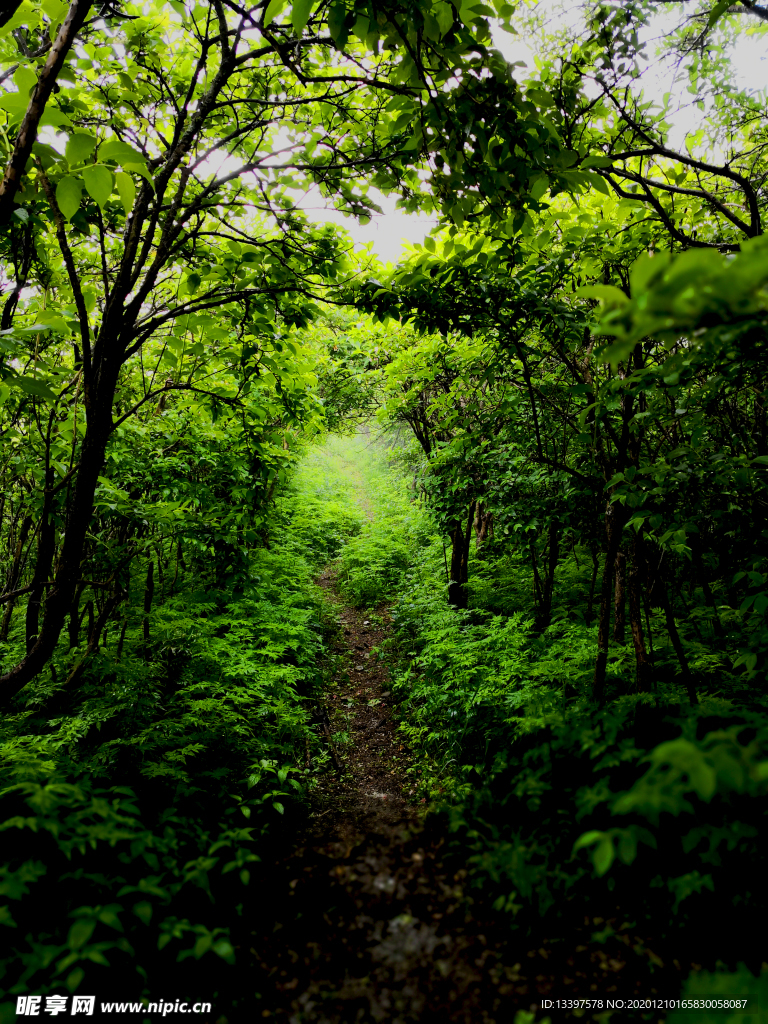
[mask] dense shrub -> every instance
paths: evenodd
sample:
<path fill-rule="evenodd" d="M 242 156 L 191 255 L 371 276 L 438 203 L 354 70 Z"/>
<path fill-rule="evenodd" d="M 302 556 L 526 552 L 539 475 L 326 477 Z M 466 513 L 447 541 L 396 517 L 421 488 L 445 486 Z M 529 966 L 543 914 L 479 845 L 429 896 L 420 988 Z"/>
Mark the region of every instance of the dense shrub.
<path fill-rule="evenodd" d="M 314 700 L 323 681 L 324 637 L 336 622 L 312 574 L 359 528 L 361 513 L 329 466 L 310 455 L 304 468 L 280 496 L 270 523 L 271 547 L 252 550 L 223 581 L 204 571 L 181 573 L 175 593 L 157 602 L 148 616 L 143 614 L 140 566 L 122 642 L 104 643 L 90 656 L 76 690 L 61 686 L 74 655 L 61 647 L 51 673 L 27 687 L 17 713 L 2 722 L 0 822 L 6 853 L 0 872 L 0 921 L 4 936 L 0 975 L 6 1017 L 13 1020 L 16 994 L 80 991 L 132 994 L 173 990 L 180 997 L 213 999 L 220 1013 L 254 999 L 245 976 L 234 977 L 235 952 L 265 904 L 261 874 L 292 835 L 315 777 L 329 756 L 312 726 Z M 205 957 L 205 991 L 201 993 L 199 960 Z"/>

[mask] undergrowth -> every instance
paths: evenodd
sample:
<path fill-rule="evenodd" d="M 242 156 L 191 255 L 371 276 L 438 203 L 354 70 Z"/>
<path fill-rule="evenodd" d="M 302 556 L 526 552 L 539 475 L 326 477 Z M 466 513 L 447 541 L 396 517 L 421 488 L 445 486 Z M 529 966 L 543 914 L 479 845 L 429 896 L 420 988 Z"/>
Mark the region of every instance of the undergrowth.
<path fill-rule="evenodd" d="M 611 642 L 608 667 L 610 702 L 601 710 L 589 698 L 597 644 L 585 580 L 589 553 L 576 550 L 558 566 L 558 599 L 549 628 L 536 630 L 531 569 L 523 559 L 490 542 L 471 556 L 469 608 L 461 610 L 448 606 L 444 547 L 425 510 L 413 510 L 420 518 L 419 543 L 410 545 L 410 564 L 400 572 L 391 614 L 396 633 L 390 651 L 399 726 L 417 753 L 421 790 L 452 835 L 453 857 L 468 870 L 476 896 L 528 937 L 566 936 L 597 912 L 616 929 L 630 927 L 646 937 L 665 959 L 735 970 L 741 961 L 758 974 L 767 950 L 753 939 L 754 908 L 763 886 L 759 838 L 766 833 L 766 783 L 768 779 L 768 709 L 760 691 L 730 669 L 726 658 L 696 659 L 696 627 L 683 624 L 686 642 L 694 654 L 701 703 L 691 707 L 675 669 L 674 653 L 654 618 L 656 684 L 652 693 L 633 693 L 634 656 L 630 644 Z M 376 528 L 383 536 L 389 526 L 383 521 Z"/>
<path fill-rule="evenodd" d="M 335 629 L 335 615 L 313 583 L 314 574 L 360 529 L 363 517 L 329 446 L 311 450 L 277 501 L 269 523 L 269 547 L 254 550 L 224 578 L 204 556 L 182 568 L 173 593 L 165 592 L 147 617 L 143 614 L 141 579 L 132 580 L 123 636 L 106 642 L 92 655 L 76 690 L 62 686 L 73 652 L 57 651 L 53 672 L 27 687 L 14 715 L 3 719 L 0 736 L 0 830 L 6 836 L 6 858 L 0 869 L 1 918 L 5 939 L 0 971 L 4 998 L 0 1020 L 15 1020 L 15 996 L 29 992 L 141 992 L 148 998 L 162 990 L 213 1000 L 219 1012 L 253 1003 L 254 994 L 232 966 L 267 906 L 262 889 L 272 859 L 290 839 L 318 773 L 326 768 L 328 755 L 313 724 L 315 699 L 322 687 L 325 637 Z M 201 993 L 199 960 L 205 959 L 205 990 Z M 12 635 L 7 656 L 22 639 Z"/>

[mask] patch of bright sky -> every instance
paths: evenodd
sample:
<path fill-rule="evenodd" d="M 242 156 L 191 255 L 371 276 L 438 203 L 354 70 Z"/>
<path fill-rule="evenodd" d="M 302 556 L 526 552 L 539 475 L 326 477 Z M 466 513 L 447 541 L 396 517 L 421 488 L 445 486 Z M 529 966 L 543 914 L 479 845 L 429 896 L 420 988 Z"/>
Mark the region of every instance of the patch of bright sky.
<path fill-rule="evenodd" d="M 306 201 L 300 203 L 314 219 L 336 223 L 345 228 L 358 246 L 372 244 L 373 251 L 384 262 L 395 262 L 403 256 L 405 244 L 420 243 L 437 224 L 437 218 L 410 216 L 396 209 L 396 196 L 372 196 L 384 210 L 383 214 L 374 216 L 368 225 L 360 225 L 355 219 Z M 671 91 L 673 100 L 668 119 L 670 124 L 669 143 L 675 148 L 682 147 L 687 134 L 697 131 L 704 115 L 695 105 L 694 98 L 686 90 L 687 82 L 679 71 L 676 80 L 674 69 L 655 60 L 656 40 L 672 31 L 679 21 L 680 7 L 671 4 L 658 12 L 645 32 L 648 59 L 643 68 L 643 87 L 646 97 L 661 104 L 665 93 Z M 743 32 L 739 38 L 734 63 L 734 84 L 739 88 L 754 91 L 768 88 L 768 62 L 764 34 L 749 35 Z M 512 35 L 498 28 L 493 34 L 494 45 L 510 63 L 522 62 L 525 66 L 516 67 L 515 77 L 522 81 L 534 72 L 537 41 L 534 35 Z M 583 9 L 581 5 L 557 0 L 541 0 L 535 7 L 542 13 L 547 29 L 559 25 L 578 29 L 583 26 Z"/>
<path fill-rule="evenodd" d="M 348 232 L 357 248 L 370 246 L 372 253 L 385 263 L 394 263 L 403 257 L 407 245 L 422 242 L 437 224 L 437 217 L 409 215 L 396 208 L 397 196 L 370 191 L 370 197 L 383 209 L 365 225 L 329 206 L 316 189 L 304 195 L 296 194 L 294 199 L 313 221 L 336 223 Z M 646 97 L 661 104 L 664 94 L 672 91 L 673 103 L 668 119 L 671 125 L 669 140 L 673 148 L 682 147 L 687 134 L 697 131 L 704 116 L 685 89 L 687 83 L 679 72 L 676 81 L 674 69 L 655 60 L 656 40 L 673 30 L 680 17 L 680 6 L 671 4 L 660 9 L 645 32 L 648 59 L 643 69 L 643 87 Z M 743 32 L 739 38 L 733 67 L 734 83 L 737 87 L 754 91 L 768 88 L 768 63 L 764 33 L 752 35 Z M 537 35 L 531 32 L 512 35 L 498 28 L 493 34 L 494 45 L 510 63 L 522 65 L 515 68 L 515 77 L 521 82 L 534 73 L 537 48 Z M 540 0 L 529 6 L 541 16 L 546 32 L 559 26 L 579 31 L 584 25 L 582 4 L 571 0 Z M 43 129 L 40 137 L 60 148 L 65 140 L 63 136 L 54 141 L 57 134 L 54 129 Z M 278 149 L 290 141 L 278 132 L 274 141 Z M 216 170 L 224 169 L 225 161 Z"/>

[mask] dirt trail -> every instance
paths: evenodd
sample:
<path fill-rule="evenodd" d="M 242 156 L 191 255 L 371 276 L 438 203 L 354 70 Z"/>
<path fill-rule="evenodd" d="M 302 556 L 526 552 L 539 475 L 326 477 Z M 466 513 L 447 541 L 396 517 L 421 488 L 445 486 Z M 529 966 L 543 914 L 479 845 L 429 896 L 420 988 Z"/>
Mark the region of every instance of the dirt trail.
<path fill-rule="evenodd" d="M 511 930 L 508 918 L 472 900 L 465 871 L 446 858 L 447 838 L 439 825 L 424 823 L 422 805 L 414 804 L 407 773 L 409 754 L 392 719 L 388 675 L 375 650 L 389 633 L 386 609 L 367 615 L 338 602 L 341 628 L 333 653 L 339 668 L 327 698 L 323 728 L 327 736 L 347 732 L 350 741 L 333 745 L 339 769 L 328 772 L 320 787 L 308 827 L 288 859 L 275 866 L 274 883 L 265 904 L 278 907 L 274 932 L 254 939 L 255 986 L 260 996 L 255 1016 L 298 1024 L 361 1024 L 369 1022 L 439 1024 L 512 1024 L 517 1010 L 539 1010 L 542 998 L 586 997 L 614 993 L 651 995 L 662 979 L 652 976 L 654 954 L 629 934 L 615 934 L 603 918 L 587 918 L 567 935 L 535 942 Z M 318 582 L 333 596 L 334 576 L 330 570 Z M 560 1011 L 553 1024 L 571 1015 Z M 594 940 L 602 929 L 608 937 Z"/>
<path fill-rule="evenodd" d="M 379 656 L 379 649 L 390 633 L 388 613 L 385 606 L 371 613 L 342 605 L 336 595 L 334 570 L 326 569 L 317 582 L 339 609 L 340 632 L 333 654 L 340 664 L 333 686 L 326 699 L 324 721 L 321 725 L 328 741 L 332 735 L 346 734 L 350 739 L 341 746 L 330 743 L 336 772 L 323 780 L 316 798 L 316 811 L 306 839 L 331 856 L 345 857 L 360 843 L 372 837 L 396 842 L 419 828 L 423 817 L 408 799 L 410 786 L 405 771 L 410 761 L 408 750 L 392 719 L 391 694 L 387 669 Z"/>
<path fill-rule="evenodd" d="M 315 809 L 301 843 L 285 866 L 290 904 L 295 914 L 284 914 L 276 935 L 251 951 L 261 966 L 261 1018 L 329 1024 L 376 1021 L 396 1022 L 459 1021 L 475 1024 L 505 1019 L 495 1016 L 503 1001 L 497 959 L 476 920 L 467 918 L 463 890 L 464 872 L 450 873 L 440 859 L 445 838 L 424 827 L 422 805 L 413 803 L 413 790 L 405 772 L 410 756 L 392 718 L 388 673 L 375 652 L 389 633 L 386 608 L 369 614 L 339 605 L 341 630 L 333 654 L 341 665 L 326 703 L 326 714 L 321 726 L 327 737 L 348 732 L 349 742 L 331 745 L 338 770 L 328 773 L 316 796 Z M 334 600 L 334 572 L 328 571 L 317 581 Z M 512 971 L 500 970 L 505 979 L 517 980 L 518 963 Z"/>

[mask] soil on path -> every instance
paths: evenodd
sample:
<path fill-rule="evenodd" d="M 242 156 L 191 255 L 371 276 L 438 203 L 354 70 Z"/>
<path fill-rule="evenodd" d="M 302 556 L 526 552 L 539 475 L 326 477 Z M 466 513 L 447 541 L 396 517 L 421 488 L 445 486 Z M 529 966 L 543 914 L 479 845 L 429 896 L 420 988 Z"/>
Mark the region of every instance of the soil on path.
<path fill-rule="evenodd" d="M 321 784 L 309 824 L 291 856 L 275 865 L 270 893 L 265 893 L 265 921 L 277 907 L 272 933 L 255 934 L 251 952 L 258 995 L 255 1017 L 299 1024 L 361 1024 L 366 1023 L 512 1024 L 517 1010 L 535 1011 L 541 1021 L 541 999 L 671 994 L 670 978 L 651 949 L 617 922 L 588 917 L 567 936 L 535 942 L 511 930 L 508 918 L 473 900 L 465 870 L 446 854 L 450 845 L 441 825 L 423 821 L 424 807 L 415 801 L 409 774 L 409 752 L 393 720 L 388 674 L 376 651 L 388 635 L 387 610 L 367 614 L 339 604 L 340 630 L 332 655 L 338 667 L 318 726 L 330 744 L 335 767 Z M 334 574 L 329 570 L 317 581 L 333 596 Z M 572 1015 L 556 1011 L 552 1024 Z"/>

